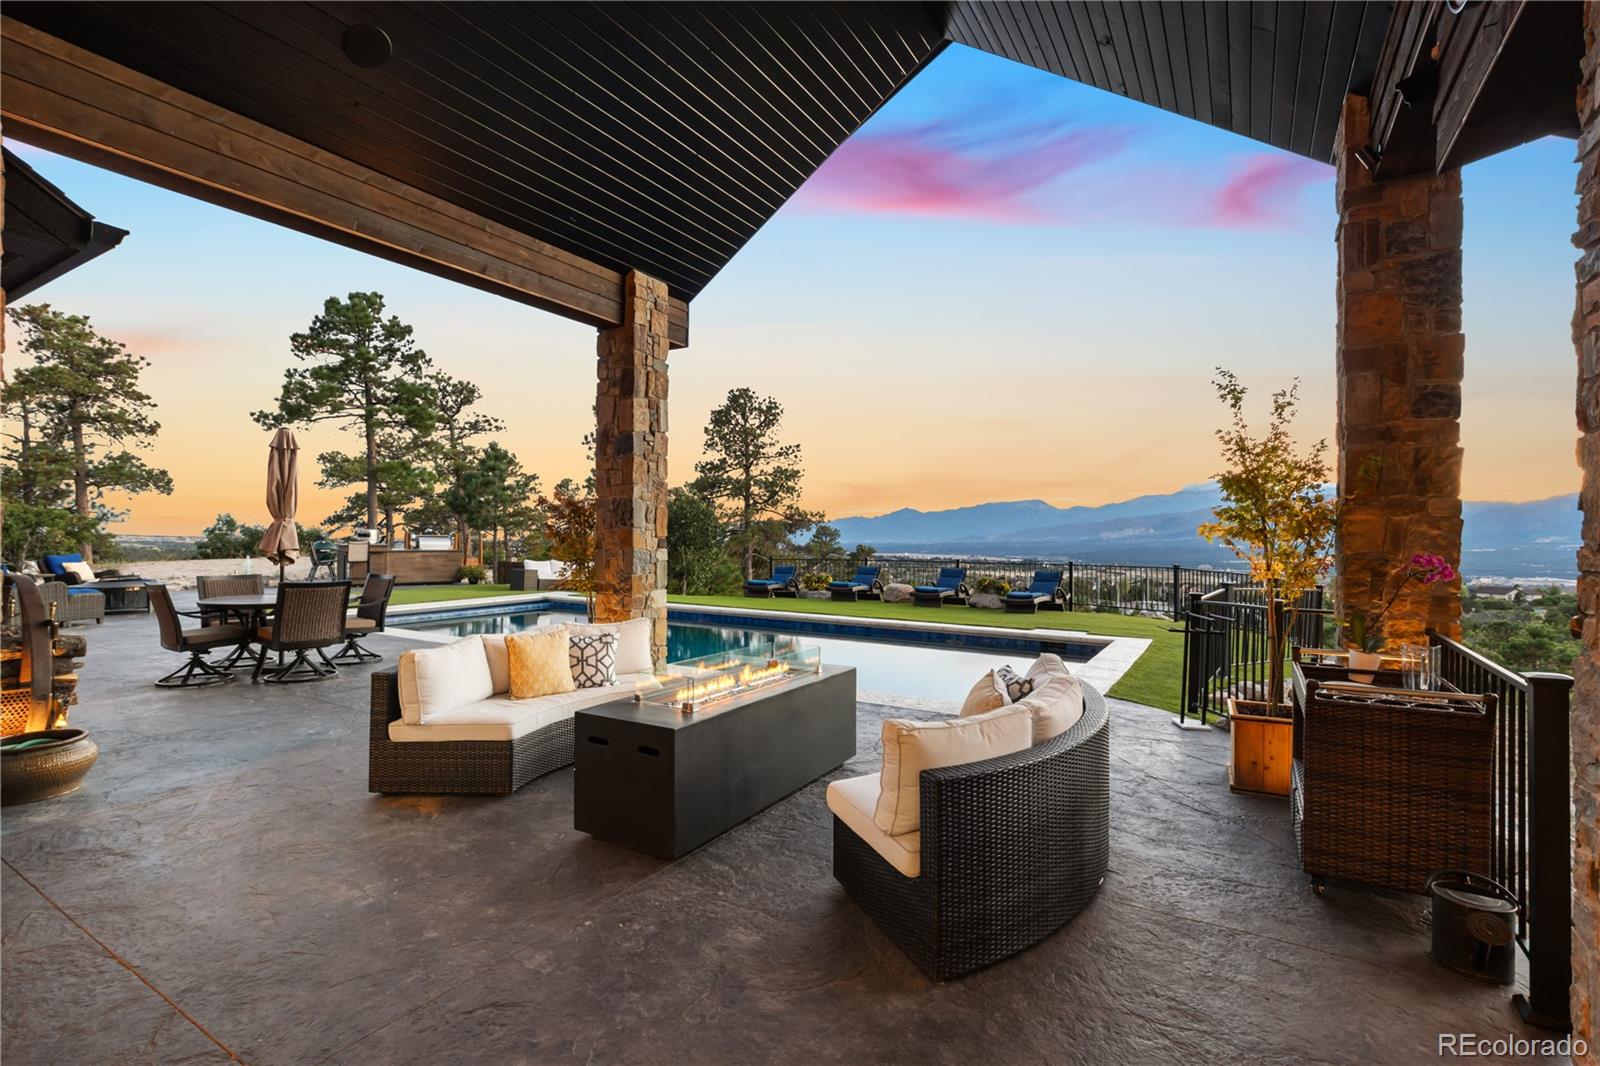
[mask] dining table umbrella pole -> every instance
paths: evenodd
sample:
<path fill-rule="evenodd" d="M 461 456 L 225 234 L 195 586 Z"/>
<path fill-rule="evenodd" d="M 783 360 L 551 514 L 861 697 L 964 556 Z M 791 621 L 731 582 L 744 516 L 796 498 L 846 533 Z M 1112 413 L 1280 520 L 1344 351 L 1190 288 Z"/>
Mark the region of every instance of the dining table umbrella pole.
<path fill-rule="evenodd" d="M 280 587 L 284 582 L 286 565 L 295 561 L 299 548 L 298 530 L 294 520 L 297 506 L 297 462 L 298 446 L 292 431 L 279 427 L 270 443 L 267 468 L 266 503 L 273 520 L 260 541 L 259 550 L 264 557 L 278 566 Z"/>

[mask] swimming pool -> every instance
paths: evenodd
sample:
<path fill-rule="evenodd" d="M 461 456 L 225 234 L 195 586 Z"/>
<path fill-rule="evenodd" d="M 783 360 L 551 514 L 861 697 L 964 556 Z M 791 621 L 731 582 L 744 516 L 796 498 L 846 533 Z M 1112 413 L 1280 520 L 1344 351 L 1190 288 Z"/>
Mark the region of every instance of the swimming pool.
<path fill-rule="evenodd" d="M 1038 651 L 956 647 L 946 644 L 932 646 L 804 632 L 799 639 L 819 647 L 824 661 L 857 667 L 857 690 L 936 700 L 961 701 L 976 680 L 986 671 L 1008 663 L 1020 666 L 1033 658 Z M 516 632 L 574 619 L 570 612 L 546 608 L 537 610 L 522 609 L 456 616 L 432 615 L 412 621 L 391 621 L 391 627 L 455 636 Z M 677 661 L 796 634 L 772 629 L 671 620 L 668 627 L 668 661 Z M 1065 658 L 1082 662 L 1088 657 L 1063 648 Z"/>

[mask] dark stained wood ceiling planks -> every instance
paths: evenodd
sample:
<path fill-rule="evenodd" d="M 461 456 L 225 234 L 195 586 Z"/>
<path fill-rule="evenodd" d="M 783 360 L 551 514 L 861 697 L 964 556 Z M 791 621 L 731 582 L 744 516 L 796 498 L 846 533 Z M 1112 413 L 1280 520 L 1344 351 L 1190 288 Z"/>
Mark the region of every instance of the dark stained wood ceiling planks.
<path fill-rule="evenodd" d="M 915 4 L 818 4 L 80 3 L 44 4 L 8 3 L 6 14 L 107 58 L 613 269 L 639 268 L 666 281 L 674 295 L 691 299 L 834 149 L 940 48 L 944 38 L 930 8 Z M 347 25 L 366 22 L 381 27 L 395 43 L 393 59 L 375 70 L 359 67 L 344 56 L 340 42 Z"/>
<path fill-rule="evenodd" d="M 1322 161 L 1330 161 L 1342 100 L 1349 91 L 1363 92 L 1371 78 L 1393 5 L 1389 0 L 1297 2 L 1148 2 L 994 3 L 983 0 L 959 0 L 951 6 L 948 24 L 952 39 Z"/>
<path fill-rule="evenodd" d="M 692 299 L 842 142 L 952 39 L 1316 159 L 1329 160 L 1343 96 L 1366 89 L 1392 9 L 1391 2 L 1057 2 L 850 3 L 162 2 L 12 0 L 8 17 L 613 272 L 638 269 L 666 280 L 674 298 Z M 377 68 L 358 67 L 341 49 L 347 26 L 380 26 L 395 44 L 392 59 Z"/>

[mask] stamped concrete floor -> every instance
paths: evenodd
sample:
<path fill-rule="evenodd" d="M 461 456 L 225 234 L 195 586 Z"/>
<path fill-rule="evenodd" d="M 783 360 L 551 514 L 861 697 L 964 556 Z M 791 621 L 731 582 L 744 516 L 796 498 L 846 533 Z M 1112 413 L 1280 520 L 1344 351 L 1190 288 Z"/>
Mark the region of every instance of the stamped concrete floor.
<path fill-rule="evenodd" d="M 121 617 L 93 629 L 75 724 L 92 730 L 102 754 L 83 789 L 70 797 L 4 811 L 0 850 L 4 1063 L 412 1063 L 1068 1063 L 1412 1063 L 1434 1056 L 1439 1032 L 1516 1033 L 1505 990 L 1482 987 L 1431 965 L 1422 902 L 1334 890 L 1316 899 L 1297 870 L 1283 802 L 1230 795 L 1223 780 L 1224 737 L 1176 730 L 1164 712 L 1114 703 L 1112 868 L 1097 899 L 1065 929 L 1019 957 L 945 986 L 928 983 L 830 879 L 830 823 L 818 782 L 680 861 L 668 864 L 592 841 L 571 828 L 571 771 L 545 776 L 509 798 L 376 798 L 366 790 L 367 667 L 314 685 L 162 691 L 149 684 L 173 665 L 148 618 Z M 840 774 L 874 770 L 881 707 L 861 705 L 859 754 Z M 391 658 L 407 641 L 387 636 L 373 642 Z"/>

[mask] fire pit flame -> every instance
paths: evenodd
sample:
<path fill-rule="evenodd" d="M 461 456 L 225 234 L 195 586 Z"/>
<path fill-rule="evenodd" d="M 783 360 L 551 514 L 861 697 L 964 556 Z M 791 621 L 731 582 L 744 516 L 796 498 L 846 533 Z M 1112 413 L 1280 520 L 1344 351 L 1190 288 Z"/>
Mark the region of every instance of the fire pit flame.
<path fill-rule="evenodd" d="M 746 664 L 736 673 L 726 673 L 718 677 L 692 683 L 678 690 L 674 695 L 674 702 L 688 709 L 774 682 L 790 671 L 790 665 L 779 661 L 771 661 L 764 668 Z M 731 669 L 736 663 L 716 664 L 713 669 Z"/>

